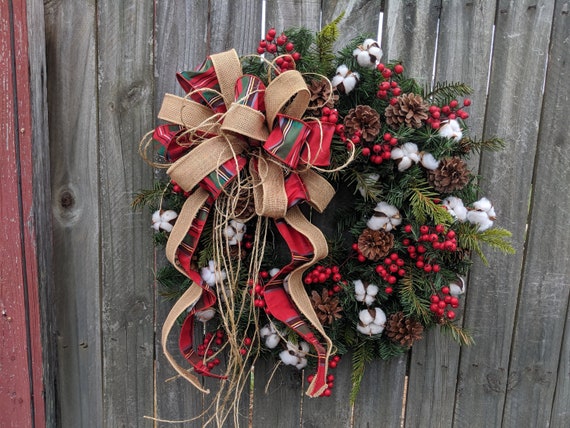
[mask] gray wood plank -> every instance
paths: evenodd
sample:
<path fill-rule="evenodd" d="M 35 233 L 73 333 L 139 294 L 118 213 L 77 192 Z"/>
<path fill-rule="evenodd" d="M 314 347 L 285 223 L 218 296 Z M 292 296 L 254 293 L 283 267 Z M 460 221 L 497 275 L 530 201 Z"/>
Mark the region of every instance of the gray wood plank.
<path fill-rule="evenodd" d="M 266 0 L 266 23 L 265 27 L 266 31 L 273 26 L 277 30 L 278 34 L 283 31 L 291 27 L 304 27 L 316 31 L 320 28 L 320 22 L 321 0 Z"/>
<path fill-rule="evenodd" d="M 236 2 L 229 2 L 221 0 L 215 0 L 211 2 L 210 21 L 210 35 L 209 47 L 210 53 L 218 53 L 234 47 L 239 55 L 245 55 L 255 53 L 260 39 L 262 38 L 261 31 L 261 2 L 257 0 L 247 0 Z"/>
<path fill-rule="evenodd" d="M 57 393 L 59 398 L 60 426 L 103 426 L 101 324 L 100 312 L 101 286 L 101 260 L 99 254 L 100 231 L 99 220 L 98 132 L 97 126 L 96 14 L 95 3 L 88 1 L 78 1 L 73 3 L 49 2 L 45 3 L 47 68 L 49 75 L 47 82 L 49 114 L 51 167 L 51 190 L 53 197 L 54 278 L 56 287 L 53 301 L 57 333 L 58 363 Z"/>
<path fill-rule="evenodd" d="M 535 48 L 535 54 L 544 57 L 548 52 L 548 62 L 544 93 L 545 100 L 540 123 L 527 247 L 510 361 L 503 423 L 513 425 L 547 426 L 554 415 L 556 421 L 549 426 L 567 426 L 570 421 L 567 414 L 565 424 L 559 414 L 552 415 L 554 396 L 557 391 L 557 406 L 567 411 L 570 395 L 563 385 L 568 382 L 568 369 L 564 373 L 563 363 L 569 359 L 563 355 L 563 340 L 570 293 L 570 244 L 567 213 L 570 208 L 570 194 L 563 190 L 570 182 L 570 158 L 564 155 L 570 148 L 570 137 L 564 124 L 570 114 L 570 107 L 567 58 L 570 29 L 567 14 L 562 14 L 565 3 L 567 12 L 568 3 L 558 1 L 553 14 L 544 16 L 545 26 L 549 19 L 554 16 L 553 28 L 549 47 L 541 44 Z M 561 382 L 561 389 L 557 389 L 557 381 Z"/>
<path fill-rule="evenodd" d="M 104 424 L 108 426 L 152 426 L 142 417 L 153 413 L 153 386 L 154 304 L 154 292 L 152 286 L 152 274 L 153 252 L 149 217 L 149 213 L 131 210 L 131 195 L 141 188 L 151 188 L 153 172 L 137 155 L 138 143 L 153 120 L 153 4 L 146 2 L 128 5 L 121 2 L 103 1 L 98 3 L 98 93 L 100 190 L 99 195 L 101 232 L 102 293 L 103 399 Z"/>
<path fill-rule="evenodd" d="M 325 25 L 337 18 L 340 14 L 344 12 L 344 16 L 338 26 L 340 31 L 340 35 L 335 45 L 335 49 L 341 49 L 356 37 L 366 34 L 372 35 L 374 39 L 378 32 L 379 19 L 381 10 L 381 0 L 350 0 L 346 1 L 332 0 L 324 0 L 322 7 L 322 25 Z"/>
<path fill-rule="evenodd" d="M 204 60 L 208 53 L 207 35 L 208 31 L 208 0 L 187 2 L 182 0 L 167 0 L 156 3 L 155 70 L 155 90 L 154 94 L 155 116 L 161 104 L 165 93 L 184 94 L 176 80 L 176 71 L 196 69 Z M 205 396 L 188 382 L 179 378 L 172 380 L 176 373 L 164 356 L 160 339 L 160 333 L 164 320 L 173 305 L 158 294 L 160 285 L 156 284 L 155 311 L 156 328 L 157 334 L 155 355 L 155 417 L 168 420 L 183 420 L 199 417 L 194 421 L 184 423 L 186 428 L 199 428 L 203 426 L 201 415 L 203 411 L 204 400 L 211 400 L 211 396 Z M 168 348 L 173 355 L 178 356 L 178 331 L 173 331 L 169 338 Z M 167 263 L 163 249 L 157 249 L 156 268 L 163 266 Z M 158 122 L 155 118 L 147 124 L 149 130 Z"/>
<path fill-rule="evenodd" d="M 481 174 L 485 179 L 482 184 L 482 193 L 495 203 L 498 218 L 496 224 L 513 231 L 513 243 L 518 254 L 509 256 L 488 251 L 490 267 L 486 268 L 479 263 L 475 264 L 470 277 L 467 300 L 469 310 L 465 317 L 465 324 L 474 334 L 476 346 L 462 349 L 456 404 L 455 423 L 461 425 L 500 426 L 503 421 L 504 399 L 507 389 L 513 328 L 515 320 L 526 236 L 525 232 L 533 167 L 535 161 L 536 145 L 542 98 L 543 73 L 548 45 L 553 9 L 553 4 L 545 4 L 535 8 L 536 3 L 528 1 L 514 2 L 500 1 L 497 8 L 496 27 L 485 129 L 485 136 L 504 136 L 508 143 L 507 149 L 499 153 L 487 153 L 482 156 Z M 530 336 L 526 340 L 541 340 Z"/>
<path fill-rule="evenodd" d="M 30 82 L 32 122 L 33 179 L 36 184 L 33 189 L 34 219 L 36 234 L 38 277 L 42 334 L 44 389 L 46 420 L 46 426 L 55 426 L 57 415 L 56 379 L 57 373 L 57 342 L 54 324 L 55 320 L 54 309 L 52 303 L 54 298 L 53 261 L 52 219 L 50 215 L 51 201 L 48 115 L 46 77 L 46 54 L 44 8 L 43 1 L 37 0 L 30 0 L 26 2 L 27 11 L 28 45 L 30 72 Z"/>
<path fill-rule="evenodd" d="M 435 81 L 463 82 L 472 87 L 475 93 L 469 97 L 473 102 L 469 109 L 470 117 L 467 122 L 470 128 L 471 135 L 481 137 L 486 105 L 486 91 L 495 9 L 495 5 L 485 1 L 477 6 L 468 2 L 444 2 L 441 13 L 438 38 L 436 72 Z M 458 372 L 460 349 L 458 345 L 447 337 L 443 337 L 437 328 L 427 334 L 423 340 L 415 344 L 412 350 L 406 413 L 406 426 L 413 427 L 423 425 L 437 427 L 451 426 L 453 418 L 453 406 Z M 474 155 L 470 160 L 472 170 L 477 174 L 479 157 Z M 462 306 L 464 311 L 470 310 L 463 301 Z M 428 390 L 434 391 L 428 395 L 424 392 Z"/>
<path fill-rule="evenodd" d="M 437 24 L 441 7 L 441 0 L 397 1 L 385 0 L 384 21 L 382 36 L 382 48 L 384 52 L 383 61 L 394 60 L 398 59 L 402 61 L 408 76 L 416 78 L 420 83 L 427 84 L 431 82 L 431 68 L 427 65 L 433 65 L 437 31 Z"/>

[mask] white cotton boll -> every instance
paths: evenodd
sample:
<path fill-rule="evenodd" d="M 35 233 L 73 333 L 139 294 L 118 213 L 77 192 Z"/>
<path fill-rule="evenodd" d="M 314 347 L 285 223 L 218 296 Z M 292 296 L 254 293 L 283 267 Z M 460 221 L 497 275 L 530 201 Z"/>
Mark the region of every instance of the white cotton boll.
<path fill-rule="evenodd" d="M 379 308 L 375 308 L 375 311 L 374 324 L 384 327 L 385 324 L 387 319 L 386 316 L 386 315 L 383 310 Z"/>
<path fill-rule="evenodd" d="M 161 228 L 167 232 L 172 232 L 173 226 L 169 221 L 176 219 L 178 215 L 175 211 L 170 210 L 162 211 L 158 210 L 153 213 L 152 218 L 152 228 L 158 232 Z"/>
<path fill-rule="evenodd" d="M 347 94 L 351 92 L 355 87 L 358 81 L 359 77 L 358 73 L 354 72 L 344 78 L 343 84 L 344 88 L 344 92 Z"/>
<path fill-rule="evenodd" d="M 477 210 L 482 211 L 488 211 L 493 207 L 491 203 L 487 198 L 484 197 L 479 200 L 473 203 L 473 207 Z"/>
<path fill-rule="evenodd" d="M 402 172 L 406 170 L 412 166 L 413 164 L 412 160 L 408 157 L 403 157 L 399 163 L 398 164 L 398 169 L 401 173 Z"/>
<path fill-rule="evenodd" d="M 365 50 L 368 50 L 375 45 L 377 46 L 377 42 L 373 39 L 369 38 L 363 41 L 362 46 Z"/>
<path fill-rule="evenodd" d="M 433 170 L 437 169 L 439 165 L 439 161 L 435 159 L 433 155 L 431 153 L 423 152 L 421 156 L 421 162 L 423 167 L 429 170 Z"/>
<path fill-rule="evenodd" d="M 404 153 L 405 156 L 412 158 L 415 162 L 419 162 L 419 157 L 418 148 L 416 144 L 411 142 L 408 142 L 402 145 L 402 149 Z"/>
<path fill-rule="evenodd" d="M 307 359 L 305 358 L 299 358 L 299 362 L 295 365 L 296 368 L 300 370 L 306 367 L 307 365 Z"/>
<path fill-rule="evenodd" d="M 403 149 L 399 147 L 396 147 L 391 150 L 391 159 L 396 160 L 401 158 L 404 157 L 404 153 Z"/>
<path fill-rule="evenodd" d="M 293 352 L 289 350 L 285 350 L 281 352 L 280 352 L 279 356 L 282 362 L 287 365 L 296 365 L 299 363 L 299 359 L 294 353 L 290 353 Z"/>
<path fill-rule="evenodd" d="M 404 171 L 410 167 L 411 167 L 413 163 L 417 163 L 420 159 L 417 144 L 409 142 L 404 144 L 398 148 L 394 148 L 391 152 L 391 158 L 398 161 L 398 171 Z"/>
<path fill-rule="evenodd" d="M 493 221 L 489 217 L 487 213 L 482 211 L 472 210 L 467 213 L 467 220 L 471 223 L 478 226 L 478 231 L 484 231 L 488 229 L 493 225 Z"/>
<path fill-rule="evenodd" d="M 458 297 L 460 295 L 464 293 L 464 292 L 460 287 L 460 286 L 454 283 L 452 283 L 448 285 L 450 290 L 449 294 L 454 297 Z"/>
<path fill-rule="evenodd" d="M 360 280 L 356 280 L 352 282 L 355 288 L 355 293 L 357 296 L 360 295 L 365 295 L 366 293 L 365 287 L 362 281 Z"/>
<path fill-rule="evenodd" d="M 299 344 L 299 348 L 298 353 L 300 356 L 304 356 L 310 351 L 310 347 L 308 343 L 304 341 L 301 341 Z"/>
<path fill-rule="evenodd" d="M 276 334 L 271 334 L 265 338 L 265 346 L 270 349 L 273 349 L 277 347 L 281 340 L 279 336 Z"/>
<path fill-rule="evenodd" d="M 160 217 L 163 222 L 169 222 L 177 218 L 179 216 L 178 215 L 175 211 L 171 210 L 167 210 L 163 212 Z"/>
<path fill-rule="evenodd" d="M 377 204 L 377 205 L 374 210 L 377 212 L 380 212 L 385 214 L 389 217 L 393 217 L 397 215 L 399 215 L 399 213 L 398 209 L 394 206 L 387 203 L 383 201 L 382 201 Z"/>
<path fill-rule="evenodd" d="M 444 122 L 440 128 L 438 132 L 441 137 L 448 138 L 452 138 L 456 141 L 460 141 L 462 137 L 462 131 L 458 121 L 452 118 L 451 120 Z"/>
<path fill-rule="evenodd" d="M 358 324 L 357 327 L 358 332 L 359 332 L 365 335 L 371 335 L 371 332 L 370 325 L 364 325 Z"/>
<path fill-rule="evenodd" d="M 341 76 L 344 77 L 346 76 L 349 70 L 347 66 L 345 64 L 339 65 L 336 70 L 336 73 Z"/>
<path fill-rule="evenodd" d="M 467 217 L 467 210 L 463 203 L 463 202 L 459 197 L 449 196 L 443 200 L 442 204 L 446 207 L 449 213 L 456 219 L 460 221 L 465 221 Z"/>
<path fill-rule="evenodd" d="M 204 323 L 212 319 L 215 315 L 216 311 L 212 308 L 208 308 L 206 309 L 201 311 L 197 311 L 195 314 L 196 319 L 199 321 Z"/>
<path fill-rule="evenodd" d="M 204 267 L 200 269 L 200 274 L 202 278 L 208 285 L 212 287 L 216 285 L 216 283 L 220 283 L 225 280 L 227 276 L 225 271 L 221 271 L 216 269 L 214 260 L 210 260 L 208 267 Z"/>
<path fill-rule="evenodd" d="M 375 296 L 376 296 L 379 291 L 379 287 L 374 284 L 369 284 L 366 288 L 366 294 L 374 297 Z"/>
<path fill-rule="evenodd" d="M 382 333 L 384 326 L 373 323 L 369 325 L 370 333 L 372 335 L 374 335 Z"/>
<path fill-rule="evenodd" d="M 364 298 L 363 302 L 368 306 L 372 305 L 375 301 L 375 295 L 373 295 L 367 294 Z"/>
<path fill-rule="evenodd" d="M 366 325 L 371 324 L 373 321 L 374 323 L 374 318 L 370 313 L 368 309 L 364 309 L 359 312 L 359 318 L 362 323 Z"/>
<path fill-rule="evenodd" d="M 368 220 L 367 225 L 368 228 L 374 230 L 378 230 L 384 228 L 388 223 L 389 225 L 389 219 L 386 217 L 377 217 L 373 216 Z M 389 231 L 388 229 L 385 230 Z"/>
<path fill-rule="evenodd" d="M 271 277 L 275 276 L 280 270 L 279 268 L 274 268 L 270 270 L 269 273 Z"/>
<path fill-rule="evenodd" d="M 363 51 L 359 49 L 355 49 L 353 53 L 358 63 L 361 67 L 374 67 L 375 64 L 371 60 L 370 54 L 366 51 Z"/>
<path fill-rule="evenodd" d="M 400 225 L 402 220 L 400 216 L 399 210 L 394 206 L 382 201 L 378 203 L 376 207 L 374 208 L 375 214 L 371 217 L 367 223 L 367 227 L 373 230 L 378 230 L 382 228 L 386 230 L 386 231 L 390 231 L 399 225 Z"/>
<path fill-rule="evenodd" d="M 160 222 L 161 220 L 161 214 L 159 209 L 152 214 L 152 222 L 155 224 Z"/>
<path fill-rule="evenodd" d="M 380 60 L 383 54 L 383 52 L 381 48 L 377 46 L 371 46 L 368 50 L 371 56 L 374 57 L 375 61 L 376 62 Z M 375 66 L 375 63 L 372 65 Z"/>
<path fill-rule="evenodd" d="M 331 85 L 335 88 L 341 83 L 344 81 L 344 76 L 338 74 L 334 76 L 331 81 Z"/>
<path fill-rule="evenodd" d="M 275 333 L 275 330 L 272 324 L 268 324 L 266 325 L 260 329 L 260 337 L 263 339 Z"/>

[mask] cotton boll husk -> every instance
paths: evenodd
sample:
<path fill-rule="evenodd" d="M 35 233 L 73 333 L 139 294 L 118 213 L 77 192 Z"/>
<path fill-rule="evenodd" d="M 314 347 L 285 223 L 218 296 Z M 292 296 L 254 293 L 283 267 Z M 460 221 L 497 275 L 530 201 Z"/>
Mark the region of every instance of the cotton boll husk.
<path fill-rule="evenodd" d="M 439 164 L 439 161 L 435 159 L 433 155 L 431 153 L 423 152 L 421 156 L 421 162 L 425 169 L 434 170 L 438 168 Z"/>
<path fill-rule="evenodd" d="M 362 323 L 366 325 L 370 324 L 374 322 L 374 317 L 370 314 L 369 310 L 365 309 L 359 312 L 359 318 Z"/>
<path fill-rule="evenodd" d="M 196 319 L 201 322 L 206 322 L 212 319 L 215 315 L 216 311 L 212 308 L 208 308 L 206 309 L 201 311 L 197 311 L 195 314 Z"/>
<path fill-rule="evenodd" d="M 269 334 L 265 339 L 265 346 L 270 349 L 272 349 L 276 348 L 279 344 L 281 340 L 279 336 L 276 334 Z"/>
<path fill-rule="evenodd" d="M 379 308 L 375 308 L 375 311 L 374 324 L 379 325 L 380 325 L 383 327 L 386 321 L 386 315 L 383 310 Z"/>

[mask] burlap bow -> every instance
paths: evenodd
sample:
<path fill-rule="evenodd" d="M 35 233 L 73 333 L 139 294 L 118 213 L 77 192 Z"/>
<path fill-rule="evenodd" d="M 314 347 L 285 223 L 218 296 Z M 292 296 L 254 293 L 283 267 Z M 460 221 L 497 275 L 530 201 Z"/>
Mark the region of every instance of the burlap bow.
<path fill-rule="evenodd" d="M 153 137 L 165 146 L 168 158 L 174 162 L 167 172 L 180 187 L 189 194 L 168 240 L 166 251 L 168 259 L 181 272 L 192 280 L 191 286 L 172 308 L 163 326 L 162 339 L 164 353 L 178 373 L 206 393 L 198 379 L 178 364 L 167 350 L 167 338 L 178 317 L 191 308 L 181 330 L 179 343 L 181 351 L 197 373 L 217 377 L 210 372 L 193 350 L 192 337 L 194 313 L 215 304 L 215 295 L 191 266 L 191 260 L 210 210 L 223 189 L 242 172 L 248 172 L 253 180 L 256 215 L 273 218 L 291 253 L 293 259 L 265 284 L 264 296 L 268 313 L 291 327 L 315 348 L 318 358 L 317 374 L 306 392 L 311 396 L 319 396 L 326 388 L 327 362 L 332 344 L 318 320 L 302 283 L 303 272 L 310 266 L 327 255 L 327 245 L 323 234 L 304 217 L 296 204 L 305 200 L 322 213 L 334 194 L 334 188 L 310 167 L 329 165 L 330 145 L 335 125 L 314 120 L 307 122 L 300 120 L 308 105 L 310 94 L 300 73 L 292 70 L 279 75 L 266 87 L 258 77 L 242 74 L 241 64 L 235 50 L 209 56 L 199 71 L 180 73 L 177 78 L 188 95 L 185 99 L 167 93 L 158 117 L 171 124 L 157 127 Z M 306 323 L 305 318 L 319 332 L 326 344 L 322 345 Z M 288 276 L 290 296 L 284 291 L 283 280 Z"/>

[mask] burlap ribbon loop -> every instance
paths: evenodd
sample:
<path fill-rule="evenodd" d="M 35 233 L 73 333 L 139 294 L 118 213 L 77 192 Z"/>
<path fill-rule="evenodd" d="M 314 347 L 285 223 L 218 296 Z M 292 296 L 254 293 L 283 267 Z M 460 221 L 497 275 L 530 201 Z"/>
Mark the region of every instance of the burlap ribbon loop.
<path fill-rule="evenodd" d="M 225 187 L 247 170 L 252 180 L 256 215 L 274 218 L 278 228 L 291 250 L 292 260 L 268 285 L 268 306 L 272 315 L 289 325 L 293 318 L 300 318 L 290 326 L 315 347 L 318 357 L 318 372 L 307 394 L 320 395 L 326 386 L 326 362 L 332 346 L 311 305 L 301 280 L 304 270 L 327 255 L 327 244 L 321 232 L 307 220 L 294 205 L 306 200 L 322 213 L 334 194 L 334 189 L 326 180 L 310 169 L 311 165 L 324 166 L 329 164 L 330 144 L 334 131 L 334 125 L 317 121 L 305 122 L 301 119 L 309 103 L 310 93 L 301 74 L 293 70 L 278 75 L 266 87 L 257 76 L 243 75 L 236 51 L 232 50 L 208 57 L 198 72 L 180 72 L 177 79 L 188 94 L 184 99 L 167 93 L 158 117 L 178 126 L 162 125 L 156 129 L 156 139 L 165 146 L 167 157 L 175 160 L 167 172 L 180 187 L 190 193 L 170 235 L 166 249 L 167 257 L 178 269 L 192 280 L 192 285 L 169 314 L 162 333 L 163 350 L 176 371 L 203 391 L 197 379 L 176 363 L 166 348 L 166 341 L 175 321 L 188 307 L 192 307 L 181 333 L 180 350 L 198 373 L 211 375 L 193 352 L 191 330 L 194 310 L 215 304 L 215 295 L 202 281 L 191 261 L 210 210 Z M 298 312 L 315 328 L 326 343 L 326 349 L 301 318 Z M 284 295 L 282 281 L 289 274 L 290 297 Z M 185 136 L 184 145 L 177 138 Z"/>

